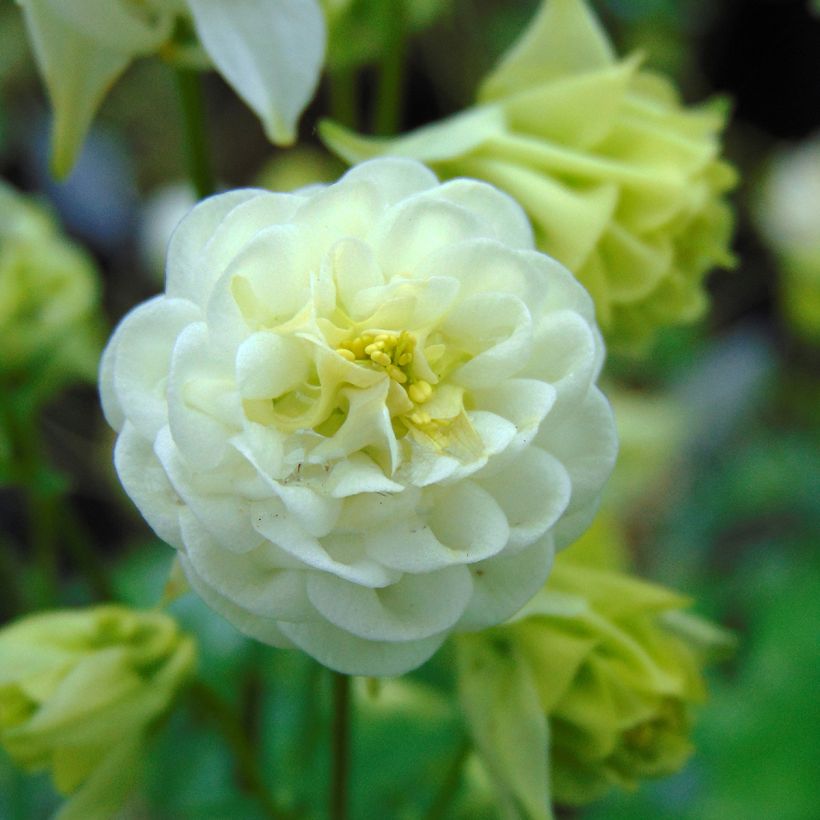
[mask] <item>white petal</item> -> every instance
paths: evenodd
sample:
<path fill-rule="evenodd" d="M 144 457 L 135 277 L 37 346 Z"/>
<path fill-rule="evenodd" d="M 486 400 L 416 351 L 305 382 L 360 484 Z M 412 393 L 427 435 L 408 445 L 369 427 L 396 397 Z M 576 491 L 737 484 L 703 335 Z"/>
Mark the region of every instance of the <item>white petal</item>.
<path fill-rule="evenodd" d="M 388 585 L 396 580 L 397 574 L 386 569 L 368 558 L 348 563 L 334 559 L 317 539 L 311 536 L 299 526 L 292 516 L 273 512 L 263 505 L 258 511 L 254 510 L 252 518 L 255 529 L 271 542 L 308 567 L 326 571 L 361 585 L 377 587 Z"/>
<path fill-rule="evenodd" d="M 453 383 L 467 387 L 487 387 L 514 376 L 523 369 L 529 360 L 532 341 L 532 330 L 529 310 L 518 298 L 504 294 L 490 293 L 475 295 L 461 301 L 450 314 L 440 328 L 458 348 L 473 354 L 473 358 L 453 372 L 450 378 Z"/>
<path fill-rule="evenodd" d="M 236 493 L 230 482 L 219 492 L 216 488 L 207 486 L 201 475 L 193 472 L 181 456 L 167 428 L 163 428 L 158 435 L 155 447 L 156 453 L 175 491 L 202 526 L 224 551 L 231 553 L 247 553 L 255 548 L 264 540 L 253 527 L 251 519 L 253 501 Z M 274 500 L 277 509 L 281 506 Z"/>
<path fill-rule="evenodd" d="M 452 567 L 421 575 L 405 575 L 396 583 L 380 589 L 368 589 L 327 574 L 312 573 L 307 580 L 308 596 L 318 611 L 333 624 L 344 630 L 367 640 L 409 641 L 423 639 L 451 628 L 461 615 L 471 596 L 472 584 L 469 571 L 463 567 Z"/>
<path fill-rule="evenodd" d="M 488 229 L 488 235 L 504 243 L 507 248 L 533 249 L 534 243 L 532 229 L 525 212 L 516 200 L 489 184 L 474 179 L 455 179 L 440 186 L 435 193 L 436 197 L 466 208 L 473 213 L 481 217 Z"/>
<path fill-rule="evenodd" d="M 268 137 L 276 144 L 291 144 L 295 138 L 298 118 L 312 97 L 318 80 L 324 55 L 325 41 L 324 19 L 319 4 L 313 0 L 187 0 L 193 15 L 198 36 L 220 73 L 262 120 Z"/>
<path fill-rule="evenodd" d="M 340 239 L 333 247 L 324 261 L 330 266 L 336 286 L 340 306 L 350 313 L 357 294 L 362 290 L 383 285 L 384 275 L 377 264 L 370 247 L 364 242 L 351 238 Z"/>
<path fill-rule="evenodd" d="M 242 429 L 242 411 L 231 368 L 227 362 L 220 360 L 210 341 L 207 326 L 201 321 L 188 326 L 180 333 L 173 350 L 167 388 L 169 425 L 175 442 L 192 468 L 199 470 L 209 469 L 217 465 L 225 453 L 230 438 Z"/>
<path fill-rule="evenodd" d="M 117 473 L 127 493 L 145 519 L 160 538 L 176 548 L 182 548 L 182 538 L 179 522 L 182 501 L 174 489 L 153 450 L 151 443 L 139 435 L 131 424 L 126 422 L 117 440 L 114 455 L 114 461 Z"/>
<path fill-rule="evenodd" d="M 23 7 L 36 61 L 45 82 L 54 111 L 54 122 L 52 130 L 52 169 L 57 177 L 65 177 L 73 166 L 92 120 L 107 91 L 135 56 L 127 51 L 113 50 L 100 45 L 77 29 L 67 25 L 64 19 L 54 11 L 52 2 L 45 0 L 27 0 Z"/>
<path fill-rule="evenodd" d="M 200 202 L 182 220 L 173 233 L 169 242 L 166 275 L 166 293 L 170 296 L 186 298 L 200 305 L 205 305 L 211 289 L 202 279 L 203 268 L 208 261 L 204 251 L 220 224 L 232 210 L 242 204 L 264 195 L 264 192 L 252 189 L 240 189 L 211 197 Z"/>
<path fill-rule="evenodd" d="M 346 172 L 342 180 L 347 181 L 365 180 L 373 184 L 378 190 L 386 204 L 393 205 L 415 194 L 435 187 L 438 183 L 436 176 L 429 168 L 414 160 L 392 157 L 359 163 Z"/>
<path fill-rule="evenodd" d="M 172 8 L 163 8 L 161 3 L 153 3 L 151 9 L 140 14 L 139 4 L 132 4 L 118 0 L 71 0 L 70 4 L 62 0 L 45 0 L 44 4 L 63 19 L 65 25 L 85 34 L 89 39 L 106 48 L 134 55 L 147 54 L 155 50 L 170 37 L 176 11 Z M 33 0 L 23 0 L 24 6 Z"/>
<path fill-rule="evenodd" d="M 152 440 L 160 428 L 167 423 L 167 408 L 166 387 L 173 347 L 179 335 L 185 327 L 200 318 L 200 310 L 188 301 L 159 296 L 137 307 L 124 317 L 111 344 L 114 358 L 113 369 L 113 381 L 114 391 L 125 416 L 145 438 Z"/>
<path fill-rule="evenodd" d="M 602 356 L 602 345 L 597 330 L 576 313 L 568 310 L 549 313 L 535 328 L 531 360 L 519 375 L 534 378 L 552 385 L 556 392 L 556 402 L 550 414 L 550 424 L 556 424 L 568 413 L 573 414 L 577 404 L 582 401 L 598 374 Z"/>
<path fill-rule="evenodd" d="M 188 513 L 181 517 L 187 558 L 199 577 L 216 591 L 249 613 L 272 619 L 302 619 L 310 617 L 312 608 L 308 600 L 305 587 L 306 573 L 302 570 L 282 568 L 265 544 L 244 554 L 239 561 L 235 554 L 213 539 L 192 514 Z"/>
<path fill-rule="evenodd" d="M 344 674 L 376 676 L 396 676 L 401 675 L 419 666 L 432 656 L 444 641 L 446 633 L 419 640 L 406 642 L 368 641 L 353 635 L 323 620 L 310 622 L 300 623 L 281 622 L 279 626 L 282 633 L 295 644 L 324 665 Z"/>
<path fill-rule="evenodd" d="M 306 381 L 309 374 L 310 362 L 306 354 L 304 345 L 294 338 L 264 331 L 253 335 L 244 341 L 238 350 L 236 364 L 236 373 L 240 395 L 246 399 L 272 399 L 294 389 Z"/>
<path fill-rule="evenodd" d="M 398 275 L 415 275 L 423 260 L 436 251 L 457 241 L 485 236 L 487 229 L 482 220 L 465 208 L 449 202 L 439 200 L 432 196 L 422 193 L 402 202 L 388 211 L 375 229 L 372 239 L 378 261 L 388 278 Z M 448 271 L 438 271 L 439 275 L 447 275 Z"/>
<path fill-rule="evenodd" d="M 605 397 L 596 387 L 592 387 L 585 399 L 561 425 L 554 427 L 546 423 L 535 440 L 538 445 L 556 457 L 566 468 L 572 481 L 572 495 L 566 516 L 556 527 L 556 545 L 561 548 L 579 536 L 590 522 L 597 506 L 598 497 L 614 466 L 617 454 L 618 444 L 611 407 Z"/>
<path fill-rule="evenodd" d="M 337 462 L 332 469 L 325 484 L 325 491 L 335 498 L 341 498 L 360 494 L 401 492 L 403 487 L 385 476 L 384 471 L 368 456 L 363 453 L 353 453 L 346 459 Z"/>
<path fill-rule="evenodd" d="M 541 423 L 549 412 L 555 401 L 556 391 L 552 385 L 536 379 L 516 379 L 506 379 L 495 386 L 471 390 L 471 394 L 476 406 L 510 421 L 515 427 L 515 436 L 506 449 L 516 452 L 529 444 Z"/>
<path fill-rule="evenodd" d="M 466 630 L 478 630 L 499 624 L 510 617 L 528 601 L 545 582 L 551 568 L 554 555 L 554 546 L 552 537 L 549 532 L 533 545 L 512 556 L 501 555 L 470 566 L 474 583 L 474 595 L 469 606 L 457 627 Z"/>
<path fill-rule="evenodd" d="M 244 609 L 217 591 L 200 577 L 190 562 L 184 555 L 180 555 L 180 563 L 192 588 L 205 602 L 208 606 L 221 615 L 237 629 L 249 636 L 266 644 L 282 648 L 292 648 L 294 644 L 281 633 L 275 620 L 259 616 Z"/>
<path fill-rule="evenodd" d="M 531 446 L 518 455 L 515 460 L 503 469 L 486 478 L 480 477 L 477 482 L 489 493 L 505 513 L 510 529 L 510 540 L 505 555 L 531 544 L 553 526 L 566 509 L 569 502 L 572 486 L 568 473 L 558 460 L 537 447 Z"/>

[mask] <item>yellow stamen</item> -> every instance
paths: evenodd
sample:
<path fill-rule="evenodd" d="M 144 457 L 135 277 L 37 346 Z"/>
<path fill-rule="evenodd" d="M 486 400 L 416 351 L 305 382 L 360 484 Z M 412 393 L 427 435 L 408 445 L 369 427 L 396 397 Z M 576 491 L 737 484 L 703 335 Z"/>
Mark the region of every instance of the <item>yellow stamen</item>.
<path fill-rule="evenodd" d="M 407 391 L 410 399 L 415 403 L 420 404 L 425 402 L 432 396 L 433 390 L 432 386 L 425 380 L 420 380 L 409 386 Z"/>
<path fill-rule="evenodd" d="M 336 353 L 348 361 L 352 362 L 356 360 L 356 356 L 354 352 L 347 348 L 341 347 L 336 349 Z"/>

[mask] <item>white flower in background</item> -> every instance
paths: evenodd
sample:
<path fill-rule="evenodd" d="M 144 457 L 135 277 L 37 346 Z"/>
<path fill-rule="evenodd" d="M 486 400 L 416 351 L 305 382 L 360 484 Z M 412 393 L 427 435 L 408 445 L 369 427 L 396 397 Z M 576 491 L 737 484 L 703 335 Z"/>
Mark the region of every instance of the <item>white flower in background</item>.
<path fill-rule="evenodd" d="M 262 120 L 268 137 L 276 144 L 293 143 L 297 120 L 314 93 L 324 56 L 325 31 L 323 14 L 317 0 L 20 0 L 36 59 L 54 108 L 53 152 L 52 165 L 60 177 L 70 171 L 94 115 L 108 89 L 134 59 L 160 51 L 172 58 L 178 26 L 191 27 L 215 68 Z"/>
<path fill-rule="evenodd" d="M 170 243 L 165 292 L 126 315 L 108 345 L 100 369 L 105 417 L 119 433 L 114 460 L 125 489 L 158 534 L 177 549 L 193 589 L 237 627 L 265 643 L 299 647 L 332 668 L 351 674 L 396 675 L 425 662 L 452 630 L 477 630 L 506 620 L 536 592 L 548 574 L 555 548 L 572 541 L 589 522 L 617 449 L 610 408 L 595 384 L 604 354 L 588 294 L 560 264 L 535 250 L 527 219 L 513 200 L 485 183 L 462 179 L 439 185 L 433 173 L 412 160 L 380 159 L 357 166 L 334 185 L 287 194 L 242 189 L 203 201 L 180 225 Z"/>

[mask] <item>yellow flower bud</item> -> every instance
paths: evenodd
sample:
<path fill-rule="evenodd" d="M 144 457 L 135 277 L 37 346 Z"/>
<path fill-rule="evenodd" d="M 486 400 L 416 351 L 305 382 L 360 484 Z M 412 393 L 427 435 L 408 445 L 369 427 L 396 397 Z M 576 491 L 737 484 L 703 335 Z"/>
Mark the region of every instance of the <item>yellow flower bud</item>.
<path fill-rule="evenodd" d="M 721 134 L 726 120 L 726 105 L 720 100 L 698 108 L 685 108 L 670 80 L 642 68 L 640 55 L 618 60 L 603 30 L 583 0 L 545 0 L 530 26 L 480 86 L 477 107 L 397 139 L 377 140 L 359 137 L 326 121 L 320 130 L 325 143 L 346 161 L 355 162 L 381 154 L 413 157 L 430 165 L 442 178 L 466 176 L 486 180 L 512 195 L 530 216 L 540 249 L 562 262 L 580 279 L 595 300 L 598 323 L 611 346 L 635 350 L 647 342 L 658 327 L 695 321 L 705 310 L 706 300 L 701 281 L 710 268 L 734 264 L 728 247 L 733 217 L 723 194 L 735 184 L 735 170 L 719 159 Z"/>
<path fill-rule="evenodd" d="M 148 730 L 170 706 L 178 690 L 192 673 L 195 659 L 194 640 L 182 634 L 173 618 L 159 612 L 140 612 L 111 604 L 82 610 L 49 612 L 28 616 L 0 630 L 0 743 L 17 764 L 30 771 L 50 769 L 57 790 L 71 797 L 59 817 L 103 817 L 115 813 L 130 788 Z"/>

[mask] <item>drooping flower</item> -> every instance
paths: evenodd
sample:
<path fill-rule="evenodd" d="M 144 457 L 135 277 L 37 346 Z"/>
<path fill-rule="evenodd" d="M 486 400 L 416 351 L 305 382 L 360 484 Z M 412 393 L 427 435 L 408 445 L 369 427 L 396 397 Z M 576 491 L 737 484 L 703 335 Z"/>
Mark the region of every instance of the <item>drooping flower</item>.
<path fill-rule="evenodd" d="M 501 788 L 520 796 L 528 793 L 510 777 L 512 756 L 535 760 L 541 751 L 516 748 L 513 743 L 499 743 L 500 733 L 489 736 L 489 702 L 499 703 L 493 684 L 506 669 L 505 692 L 526 692 L 497 706 L 494 715 L 495 724 L 536 725 L 546 720 L 542 738 L 548 737 L 552 798 L 556 803 L 578 805 L 590 802 L 614 786 L 632 789 L 643 779 L 669 775 L 680 769 L 693 751 L 690 739 L 693 707 L 706 697 L 701 669 L 711 654 L 731 648 L 731 635 L 682 610 L 690 601 L 674 591 L 636 578 L 624 568 L 618 530 L 609 519 L 598 519 L 584 537 L 557 559 L 548 583 L 510 623 L 474 637 L 460 638 L 460 685 L 466 713 L 481 751 Z"/>
<path fill-rule="evenodd" d="M 290 144 L 294 139 L 297 120 L 313 94 L 321 68 L 325 42 L 324 19 L 317 0 L 117 0 L 20 0 L 34 53 L 54 108 L 52 143 L 52 166 L 59 177 L 70 172 L 91 122 L 108 89 L 135 58 L 159 52 L 169 59 L 184 60 L 192 47 L 178 39 L 191 27 L 208 60 L 261 119 L 268 136 L 275 144 Z"/>
<path fill-rule="evenodd" d="M 29 198 L 0 182 L 0 334 L 0 384 L 7 390 L 9 383 L 36 382 L 40 392 L 51 390 L 68 379 L 84 378 L 90 380 L 94 377 L 101 347 L 100 331 L 97 312 L 99 293 L 97 274 L 90 257 L 61 234 L 49 214 Z"/>
<path fill-rule="evenodd" d="M 139 612 L 111 604 L 83 610 L 54 611 L 28 616 L 0 630 L 0 743 L 14 761 L 29 771 L 50 769 L 57 790 L 70 797 L 57 816 L 62 820 L 113 816 L 131 789 L 148 733 L 155 722 L 168 710 L 177 692 L 191 675 L 195 659 L 195 647 L 192 639 L 182 634 L 173 618 L 158 612 Z"/>
<path fill-rule="evenodd" d="M 192 586 L 209 604 L 246 633 L 274 645 L 299 647 L 330 667 L 354 674 L 396 675 L 424 662 L 454 629 L 478 629 L 507 619 L 540 587 L 548 573 L 554 548 L 575 538 L 589 521 L 617 450 L 611 412 L 595 384 L 604 353 L 588 296 L 567 270 L 532 248 L 532 235 L 523 212 L 510 198 L 482 182 L 463 180 L 440 185 L 431 171 L 411 160 L 378 160 L 355 167 L 334 185 L 289 195 L 244 189 L 212 198 L 197 206 L 178 228 L 170 245 L 165 293 L 138 307 L 123 320 L 104 353 L 100 379 L 105 416 L 119 433 L 114 461 L 126 490 L 156 532 L 176 548 Z"/>
<path fill-rule="evenodd" d="M 711 267 L 730 265 L 731 212 L 723 196 L 735 181 L 734 170 L 719 158 L 721 133 L 727 116 L 721 100 L 695 109 L 684 107 L 670 80 L 644 69 L 638 56 L 618 60 L 602 28 L 582 0 L 545 0 L 531 25 L 481 85 L 476 106 L 455 116 L 394 139 L 380 140 L 360 137 L 328 121 L 319 128 L 326 144 L 347 161 L 355 162 L 378 155 L 409 156 L 425 162 L 442 177 L 469 176 L 489 181 L 518 200 L 531 218 L 539 247 L 573 271 L 593 296 L 599 324 L 608 343 L 626 349 L 639 349 L 659 326 L 689 322 L 699 317 L 707 305 L 701 282 Z"/>

